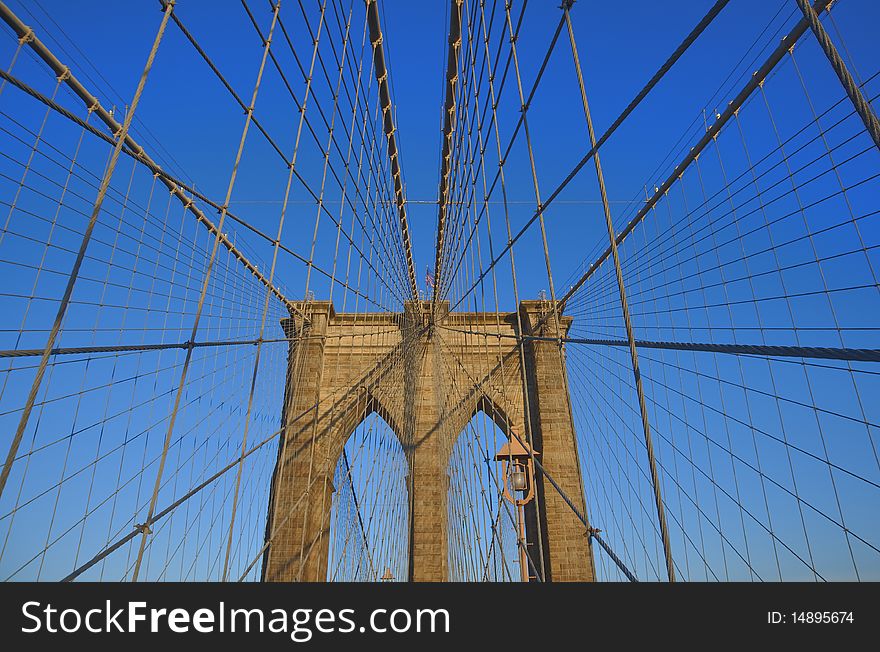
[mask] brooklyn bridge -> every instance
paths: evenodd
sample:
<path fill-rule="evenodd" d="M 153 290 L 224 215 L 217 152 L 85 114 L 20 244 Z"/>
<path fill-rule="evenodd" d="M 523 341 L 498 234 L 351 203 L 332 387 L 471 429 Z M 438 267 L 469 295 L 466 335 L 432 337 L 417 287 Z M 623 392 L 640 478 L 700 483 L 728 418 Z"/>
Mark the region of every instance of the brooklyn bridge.
<path fill-rule="evenodd" d="M 0 576 L 6 581 L 803 581 L 880 580 L 880 127 L 875 108 L 880 86 L 879 6 L 869 0 L 703 0 L 686 4 L 460 0 L 408 3 L 391 0 L 145 0 L 120 7 L 46 0 L 8 0 L 0 10 Z"/>

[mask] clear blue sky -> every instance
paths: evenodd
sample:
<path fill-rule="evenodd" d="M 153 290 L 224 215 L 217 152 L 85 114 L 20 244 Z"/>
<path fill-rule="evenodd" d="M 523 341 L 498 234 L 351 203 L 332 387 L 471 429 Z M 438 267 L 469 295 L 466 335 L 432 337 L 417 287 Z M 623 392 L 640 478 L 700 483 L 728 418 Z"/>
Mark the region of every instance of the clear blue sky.
<path fill-rule="evenodd" d="M 797 9 L 793 2 L 736 0 L 728 7 L 602 152 L 610 199 L 627 202 L 641 196 L 643 186 L 661 179 L 654 171 L 706 105 L 722 106 L 754 63 L 753 56 L 736 69 L 736 78 L 727 82 L 724 95 L 711 99 L 751 43 L 770 24 L 770 35 L 791 23 Z M 596 128 L 601 134 L 712 3 L 708 1 L 668 3 L 607 3 L 580 1 L 572 10 Z M 236 141 L 238 113 L 212 75 L 176 30 L 168 31 L 138 116 L 208 196 L 222 198 Z M 390 0 L 382 3 L 403 168 L 410 200 L 436 200 L 445 55 L 447 3 L 440 0 L 417 2 Z M 120 2 L 111 10 L 86 3 L 41 1 L 120 96 L 111 96 L 101 81 L 99 97 L 115 104 L 131 97 L 160 15 L 157 1 Z M 564 37 L 555 53 L 542 90 L 532 108 L 531 124 L 543 194 L 548 194 L 586 150 L 586 136 L 567 44 Z M 248 97 L 260 53 L 239 2 L 181 1 L 176 10 L 242 97 Z M 599 205 L 561 206 L 547 218 L 558 285 L 604 237 Z M 555 3 L 531 2 L 519 46 L 524 82 L 528 88 L 560 15 Z M 836 14 L 855 60 L 868 61 L 876 47 L 868 27 L 880 20 L 880 6 L 867 0 L 848 0 Z M 426 265 L 433 266 L 437 206 L 411 205 L 409 211 L 420 281 Z M 511 199 L 534 202 L 524 155 L 511 166 Z M 245 174 L 237 186 L 234 199 L 279 199 L 283 188 L 255 183 Z M 548 285 L 540 256 L 522 255 L 520 265 L 538 264 L 535 275 L 523 274 L 523 294 L 533 295 Z M 587 169 L 561 200 L 597 200 L 592 170 Z M 258 111 L 270 115 L 273 100 L 287 102 L 278 85 L 268 82 L 258 103 Z M 528 217 L 533 207 L 521 206 L 515 225 Z M 12 1 L 10 5 L 27 19 L 26 3 Z M 291 135 L 279 124 L 275 132 L 282 143 Z M 65 42 L 57 27 L 43 20 L 50 33 Z M 262 224 L 260 207 L 253 207 L 253 222 Z M 537 241 L 525 239 L 522 249 L 537 245 Z M 257 13 L 267 23 L 270 12 Z M 567 237 L 576 225 L 577 238 Z"/>
<path fill-rule="evenodd" d="M 776 363 L 743 369 L 722 356 L 684 359 L 646 351 L 643 368 L 659 450 L 677 550 L 709 558 L 715 568 L 731 563 L 736 578 L 750 577 L 731 551 L 766 544 L 761 512 L 769 503 L 791 552 L 782 551 L 785 577 L 814 578 L 795 557 L 813 555 L 831 579 L 852 576 L 851 556 L 865 576 L 878 579 L 877 462 L 876 372 L 853 373 L 843 364 L 830 369 Z M 831 229 L 815 238 L 814 249 L 765 250 L 767 231 L 778 239 L 804 236 L 790 220 L 738 241 L 759 290 L 731 282 L 721 295 L 708 244 L 687 248 L 689 211 L 703 200 L 691 172 L 682 195 L 662 203 L 621 250 L 638 334 L 645 339 L 682 339 L 876 348 L 880 306 L 873 269 L 880 269 L 877 219 L 861 221 L 863 232 Z M 734 0 L 601 151 L 615 224 L 624 225 L 648 191 L 665 178 L 717 112 L 722 110 L 798 18 L 794 0 Z M 643 446 L 625 350 L 572 349 L 570 360 L 578 434 L 586 451 L 587 498 L 594 517 L 641 577 L 656 575 L 656 546 L 642 551 L 635 521 L 645 514 L 651 531 L 650 495 L 637 459 Z M 437 199 L 448 3 L 438 0 L 383 0 L 382 19 L 409 210 L 417 279 L 434 263 L 437 207 L 420 203 Z M 175 26 L 170 26 L 149 79 L 133 132 L 157 161 L 219 203 L 223 201 L 244 115 Z M 580 2 L 571 9 L 596 130 L 601 134 L 713 3 L 708 0 L 681 2 Z M 108 107 L 130 101 L 161 16 L 156 0 L 103 3 L 54 0 L 11 0 L 9 4 Z M 541 190 L 545 199 L 589 147 L 567 39 L 563 33 L 528 115 Z M 593 169 L 588 164 L 545 215 L 557 294 L 608 244 Z M 175 11 L 243 99 L 248 100 L 262 49 L 239 1 L 180 0 Z M 253 352 L 238 349 L 199 358 L 200 384 L 177 433 L 202 432 L 201 417 L 227 414 L 231 442 L 242 429 Z M 236 214 L 273 236 L 287 172 L 271 148 L 252 129 L 230 206 Z M 82 306 L 73 309 L 60 343 L 68 346 L 152 341 L 152 326 L 170 339 L 185 341 L 192 310 L 181 303 L 171 321 L 124 322 L 123 310 Z M 846 42 L 846 56 L 871 98 L 878 93 L 880 3 L 870 0 L 840 0 L 833 13 Z M 130 396 L 111 395 L 103 403 L 57 398 L 47 409 L 37 446 L 141 398 L 165 414 L 156 387 L 174 387 L 174 358 L 159 382 L 135 385 Z M 5 275 L 3 348 L 41 347 L 56 304 L 34 302 L 21 333 L 20 318 L 34 268 L 20 266 Z M 203 329 L 206 338 L 255 338 L 262 294 L 231 273 Z M 606 265 L 570 307 L 579 337 L 622 337 L 615 285 Z M 527 91 L 561 14 L 557 2 L 531 0 L 517 46 Z M 284 152 L 292 151 L 297 114 L 278 76 L 268 70 L 255 111 Z M 812 120 L 790 61 L 765 86 L 784 139 Z M 826 61 L 809 34 L 796 53 L 818 112 L 844 97 Z M 527 155 L 520 138 L 506 167 L 513 230 L 532 216 L 535 201 Z M 808 231 L 817 233 L 847 214 L 870 218 L 880 190 L 872 177 L 843 200 L 810 211 Z M 549 285 L 537 226 L 515 247 L 520 298 L 534 298 Z M 263 364 L 258 418 L 263 435 L 276 428 L 284 352 L 278 346 Z M 308 257 L 316 212 L 298 190 L 282 243 Z M 777 146 L 759 97 L 741 112 L 753 161 Z M 55 398 L 113 374 L 139 374 L 139 367 L 94 364 L 50 382 Z M 51 501 L 34 505 L 16 524 L 20 556 L 44 541 Z M 9 88 L 0 96 L 0 108 L 30 130 L 38 129 L 44 110 Z M 4 141 L 2 201 L 9 203 L 28 148 L 11 137 Z M 12 433 L 30 376 L 4 384 L 2 429 Z M 729 126 L 718 140 L 731 178 L 749 169 L 735 130 Z M 24 54 L 14 73 L 49 95 L 56 84 L 43 65 Z M 790 499 L 795 490 L 825 514 L 845 513 L 847 525 L 871 543 L 843 541 L 842 529 Z M 272 248 L 231 223 L 225 229 L 266 270 Z M 841 168 L 842 184 L 860 182 L 879 170 L 876 150 Z M 277 278 L 293 298 L 303 295 L 304 266 L 283 257 Z M 69 154 L 79 130 L 54 117 L 45 138 Z M 38 230 L 2 254 L 34 263 L 46 233 Z M 316 189 L 320 184 L 321 153 L 313 146 L 301 151 L 298 167 Z M 710 530 L 715 518 L 732 542 L 707 551 L 695 540 L 697 524 Z M 308 50 L 294 0 L 285 0 L 283 10 L 300 55 Z M 519 109 L 512 84 L 498 110 L 505 142 Z M 315 254 L 316 263 L 332 267 L 335 231 L 323 224 Z M 515 309 L 507 260 L 499 265 L 500 310 Z M 838 183 L 830 174 L 811 186 L 803 175 L 802 201 L 820 198 Z M 216 439 L 204 453 L 203 474 L 234 454 Z M 56 478 L 67 461 L 63 443 L 44 456 L 48 479 Z M 774 551 L 764 545 L 753 560 L 762 577 L 775 578 Z M 68 458 L 87 464 L 107 443 L 67 447 Z M 99 175 L 107 150 L 95 146 L 83 150 L 82 161 Z M 691 435 L 712 437 L 720 448 L 685 455 Z M 725 188 L 720 171 L 707 162 L 703 178 L 711 193 Z M 0 65 L 6 68 L 17 43 L 6 29 L 0 42 Z M 756 514 L 747 524 L 731 498 L 712 505 L 721 487 Z M 42 277 L 38 293 L 57 297 L 64 279 Z M 270 23 L 269 2 L 251 0 L 262 30 Z M 272 450 L 254 458 L 254 478 L 271 470 Z M 132 195 L 145 204 L 149 191 L 149 177 L 134 180 Z M 69 553 L 48 562 L 53 577 L 72 567 Z M 249 514 L 249 535 L 259 546 L 261 513 Z M 319 299 L 329 295 L 327 281 L 313 277 L 311 287 Z M 789 435 L 801 450 L 793 460 L 778 440 Z M 58 101 L 82 115 L 80 103 L 63 89 Z M 114 177 L 114 189 L 124 194 L 129 162 Z M 87 535 L 84 548 L 93 552 L 105 543 L 102 534 Z M 76 248 L 77 233 L 59 233 L 55 242 Z M 47 264 L 69 269 L 70 257 L 56 252 Z M 718 484 L 711 486 L 695 472 L 712 466 Z M 248 488 L 253 505 L 265 499 L 265 485 Z M 693 477 L 678 480 L 676 462 L 689 462 Z M 728 278 L 744 275 L 737 259 L 723 269 Z M 34 213 L 51 209 L 51 202 L 30 196 Z M 715 288 L 684 299 L 688 283 Z M 862 137 L 840 147 L 843 158 L 865 143 Z M 499 208 L 493 230 L 496 247 L 503 242 Z M 784 275 L 758 275 L 773 265 L 791 267 Z M 154 452 L 165 430 L 156 426 L 148 444 Z M 696 507 L 687 505 L 688 489 L 708 501 Z M 60 515 L 83 513 L 81 504 L 61 505 Z M 626 468 L 636 489 L 615 485 Z M 18 214 L 12 228 L 39 228 Z M 103 277 L 107 270 L 91 261 L 85 271 Z M 192 484 L 184 478 L 159 504 Z M 180 476 L 192 475 L 195 464 L 182 460 Z M 758 478 L 762 473 L 778 483 L 767 491 Z M 81 210 L 89 210 L 92 190 L 84 189 Z M 789 211 L 794 200 L 787 197 L 772 210 Z M 123 466 L 110 456 L 101 474 Z M 641 252 L 660 242 L 641 268 Z M 288 68 L 296 93 L 303 81 Z M 239 310 L 240 322 L 229 323 L 229 310 Z M 360 19 L 352 29 L 359 53 Z M 759 429 L 762 448 L 748 446 Z M 694 250 L 710 258 L 688 262 Z M 853 292 L 826 289 L 861 284 Z M 131 412 L 136 422 L 156 415 Z M 25 495 L 46 489 L 28 484 Z"/>

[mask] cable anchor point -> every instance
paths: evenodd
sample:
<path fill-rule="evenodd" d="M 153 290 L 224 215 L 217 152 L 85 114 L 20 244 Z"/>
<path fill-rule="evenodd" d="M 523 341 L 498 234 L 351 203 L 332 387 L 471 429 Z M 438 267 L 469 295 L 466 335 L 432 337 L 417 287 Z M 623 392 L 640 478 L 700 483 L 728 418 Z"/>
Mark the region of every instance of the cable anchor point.
<path fill-rule="evenodd" d="M 142 534 L 149 535 L 154 534 L 150 524 L 146 522 L 142 524 L 137 524 L 133 527 L 136 531 Z"/>

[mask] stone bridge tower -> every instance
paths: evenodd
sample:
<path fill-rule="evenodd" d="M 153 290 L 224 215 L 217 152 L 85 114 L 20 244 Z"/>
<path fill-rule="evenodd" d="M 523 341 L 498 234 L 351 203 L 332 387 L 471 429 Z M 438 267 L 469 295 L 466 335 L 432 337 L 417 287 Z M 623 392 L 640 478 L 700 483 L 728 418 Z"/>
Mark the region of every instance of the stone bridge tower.
<path fill-rule="evenodd" d="M 443 581 L 447 579 L 447 468 L 454 441 L 477 411 L 484 410 L 509 438 L 511 431 L 530 441 L 544 468 L 582 513 L 586 513 L 566 377 L 556 336 L 558 324 L 549 301 L 523 301 L 515 313 L 448 313 L 448 303 L 441 304 L 438 319 L 428 324 L 429 303 L 408 302 L 403 313 L 336 313 L 331 302 L 309 301 L 298 305 L 306 319 L 291 317 L 281 323 L 290 340 L 288 371 L 283 420 L 287 424 L 273 478 L 267 529 L 273 540 L 264 557 L 263 576 L 266 581 L 324 581 L 327 575 L 330 514 L 333 497 L 333 474 L 345 442 L 361 421 L 376 411 L 398 436 L 409 462 L 410 534 L 410 581 Z M 584 526 L 539 470 L 536 485 L 536 500 L 525 507 L 526 542 L 533 560 L 543 559 L 543 574 L 547 581 L 593 581 L 592 549 Z M 558 318 L 559 335 L 566 337 L 572 318 Z M 545 338 L 528 340 L 522 350 L 516 344 L 520 328 L 524 335 Z"/>

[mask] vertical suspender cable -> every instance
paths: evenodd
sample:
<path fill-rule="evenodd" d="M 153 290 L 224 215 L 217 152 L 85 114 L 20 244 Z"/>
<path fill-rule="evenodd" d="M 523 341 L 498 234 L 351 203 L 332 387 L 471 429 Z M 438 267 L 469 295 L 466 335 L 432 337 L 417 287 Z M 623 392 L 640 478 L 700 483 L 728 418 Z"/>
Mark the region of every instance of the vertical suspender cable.
<path fill-rule="evenodd" d="M 62 297 L 28 396 L 0 476 L 0 495 L 2 495 L 36 400 L 56 340 L 61 328 L 89 243 L 117 164 L 121 152 L 126 142 L 126 137 L 167 24 L 174 6 L 174 0 L 170 0 L 167 4 L 153 44 L 133 98 L 131 106 L 119 131 L 115 135 L 116 143 L 96 197 L 88 224 L 85 231 L 72 269 L 68 277 L 64 293 Z M 5 4 L 0 4 L 5 20 L 7 14 L 11 14 Z"/>
<path fill-rule="evenodd" d="M 203 283 L 190 338 L 191 342 L 195 341 L 199 326 L 205 299 L 208 291 L 215 260 L 220 242 L 220 236 L 231 197 L 249 128 L 252 121 L 254 109 L 274 29 L 277 21 L 280 4 L 276 3 L 273 14 L 273 20 L 263 47 L 263 54 L 250 104 L 247 109 L 246 118 L 232 170 L 218 226 L 218 234 L 214 240 L 213 247 L 206 268 Z M 137 581 L 147 543 L 147 538 L 151 532 L 151 525 L 155 512 L 162 481 L 164 469 L 190 365 L 194 349 L 189 345 L 184 361 L 173 407 L 170 417 L 162 452 L 160 458 L 150 503 L 144 523 L 136 526 L 141 532 L 139 548 L 131 581 Z M 170 16 L 173 2 L 166 2 L 166 17 Z"/>
<path fill-rule="evenodd" d="M 646 403 L 635 342 L 615 233 L 598 152 L 596 148 L 596 137 L 591 118 L 584 81 L 569 11 L 573 0 L 567 0 L 562 4 L 573 56 L 591 147 L 595 151 L 593 156 L 614 265 L 633 372 L 643 430 L 661 537 L 666 564 L 668 581 L 675 582 L 675 572 L 665 512 Z"/>

